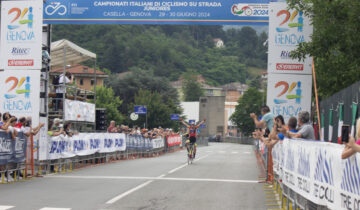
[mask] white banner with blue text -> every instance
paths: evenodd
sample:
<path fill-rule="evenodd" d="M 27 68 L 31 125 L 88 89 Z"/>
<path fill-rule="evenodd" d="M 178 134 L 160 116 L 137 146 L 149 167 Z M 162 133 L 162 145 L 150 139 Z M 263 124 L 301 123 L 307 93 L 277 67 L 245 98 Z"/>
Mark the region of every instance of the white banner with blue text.
<path fill-rule="evenodd" d="M 125 134 L 96 133 L 81 133 L 78 135 L 74 135 L 73 137 L 69 137 L 61 135 L 56 137 L 51 137 L 48 146 L 48 155 L 47 159 L 51 159 L 68 158 L 76 156 L 80 156 L 89 155 L 97 153 L 108 153 L 118 151 L 126 151 L 126 145 Z"/>
<path fill-rule="evenodd" d="M 342 210 L 360 210 L 360 154 L 358 153 L 346 159 L 341 159 L 341 155 L 345 145 L 340 145 L 331 143 L 314 141 L 309 141 L 297 139 L 286 139 L 275 145 L 272 151 L 273 154 L 274 172 L 278 174 L 284 184 L 297 193 L 316 204 L 326 206 L 330 209 Z"/>

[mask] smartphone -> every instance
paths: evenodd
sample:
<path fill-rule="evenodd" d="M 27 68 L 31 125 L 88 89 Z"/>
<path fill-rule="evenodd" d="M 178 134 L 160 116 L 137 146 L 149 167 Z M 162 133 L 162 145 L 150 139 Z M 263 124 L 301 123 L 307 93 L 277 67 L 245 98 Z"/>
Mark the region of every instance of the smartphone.
<path fill-rule="evenodd" d="M 342 128 L 341 133 L 342 131 L 341 135 L 343 144 L 344 143 L 348 143 L 349 141 L 349 137 L 350 125 L 343 125 Z"/>

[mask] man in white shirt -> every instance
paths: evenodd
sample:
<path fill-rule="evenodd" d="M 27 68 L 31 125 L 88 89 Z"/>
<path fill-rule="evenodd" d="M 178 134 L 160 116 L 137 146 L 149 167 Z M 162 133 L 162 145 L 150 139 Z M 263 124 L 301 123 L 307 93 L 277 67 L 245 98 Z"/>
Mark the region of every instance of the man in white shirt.
<path fill-rule="evenodd" d="M 65 83 L 65 85 L 71 83 L 73 83 L 73 77 L 70 72 L 66 72 L 65 76 L 62 74 L 60 75 L 59 80 L 59 85 L 56 89 L 56 105 L 55 109 L 56 111 L 59 110 L 61 102 L 63 99 L 63 94 L 66 94 L 66 86 L 63 86 L 64 81 Z"/>

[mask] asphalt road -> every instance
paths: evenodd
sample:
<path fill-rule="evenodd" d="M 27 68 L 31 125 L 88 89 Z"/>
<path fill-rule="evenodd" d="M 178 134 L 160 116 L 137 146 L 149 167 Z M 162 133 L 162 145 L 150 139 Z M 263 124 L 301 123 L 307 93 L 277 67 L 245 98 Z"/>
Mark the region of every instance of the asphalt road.
<path fill-rule="evenodd" d="M 151 209 L 155 210 L 166 209 L 208 210 L 215 209 L 257 210 L 265 209 L 265 195 L 262 185 L 257 183 L 259 172 L 252 146 L 244 145 L 220 143 L 213 143 L 206 147 L 199 147 L 196 161 L 191 165 L 187 165 L 185 150 L 157 157 L 123 161 L 90 168 L 81 169 L 73 172 L 59 175 L 49 175 L 42 178 L 38 178 L 27 181 L 0 185 L 0 210 L 8 209 L 15 210 L 88 210 Z"/>

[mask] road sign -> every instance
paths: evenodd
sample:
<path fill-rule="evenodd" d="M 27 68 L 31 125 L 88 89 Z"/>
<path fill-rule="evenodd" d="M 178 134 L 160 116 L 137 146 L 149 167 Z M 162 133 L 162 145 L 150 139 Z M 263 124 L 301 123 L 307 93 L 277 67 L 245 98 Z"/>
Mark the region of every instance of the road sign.
<path fill-rule="evenodd" d="M 195 124 L 195 120 L 189 120 L 189 124 Z"/>
<path fill-rule="evenodd" d="M 171 120 L 179 120 L 180 118 L 179 114 L 171 114 Z"/>
<path fill-rule="evenodd" d="M 134 112 L 130 114 L 130 119 L 134 121 L 136 121 L 138 118 L 139 117 L 137 113 L 136 115 Z"/>
<path fill-rule="evenodd" d="M 202 124 L 201 123 L 200 128 L 206 128 L 206 124 Z"/>
<path fill-rule="evenodd" d="M 138 105 L 134 107 L 135 114 L 140 115 L 148 114 L 147 113 L 147 107 L 140 105 Z"/>

